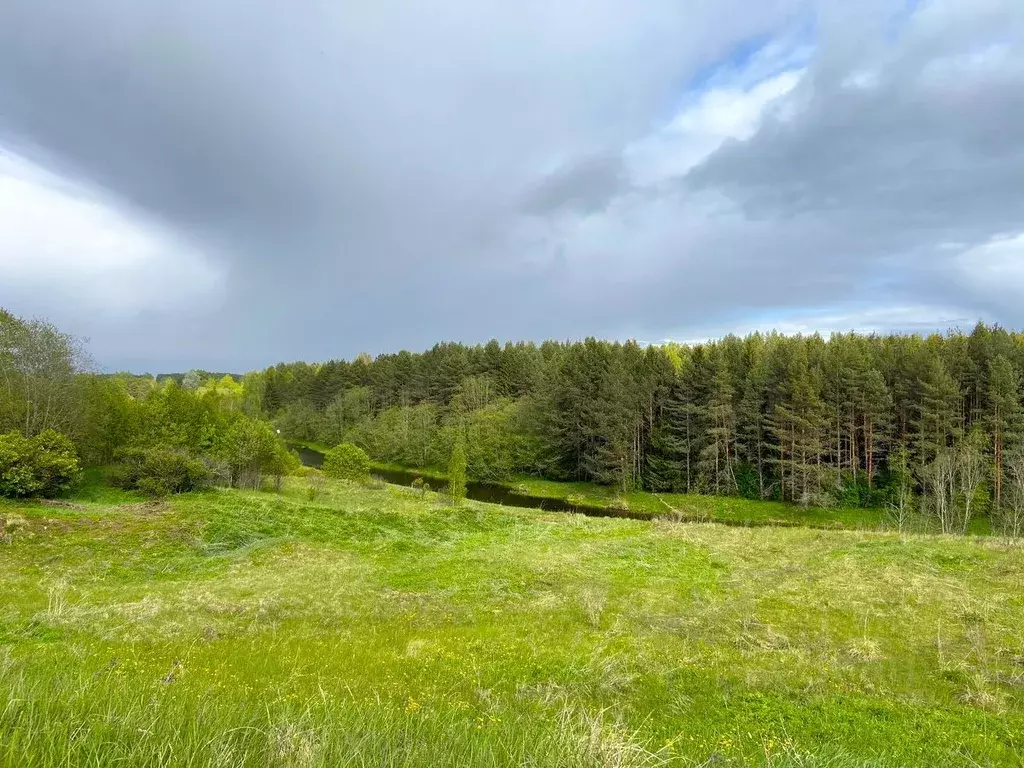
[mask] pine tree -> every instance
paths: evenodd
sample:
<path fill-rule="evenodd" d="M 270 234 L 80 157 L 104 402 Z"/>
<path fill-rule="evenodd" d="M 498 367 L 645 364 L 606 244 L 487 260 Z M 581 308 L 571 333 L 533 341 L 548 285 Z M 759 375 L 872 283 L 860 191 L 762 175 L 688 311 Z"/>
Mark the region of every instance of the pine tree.
<path fill-rule="evenodd" d="M 593 430 L 590 442 L 592 446 L 585 459 L 587 474 L 600 482 L 618 485 L 623 492 L 634 489 L 639 477 L 641 415 L 638 411 L 636 384 L 627 367 L 622 347 L 616 345 L 603 350 L 603 369 L 599 377 L 596 397 L 587 410 L 592 415 L 590 425 Z"/>
<path fill-rule="evenodd" d="M 864 467 L 869 490 L 873 488 L 880 455 L 885 444 L 888 430 L 890 426 L 893 403 L 883 376 L 877 369 L 872 368 L 864 371 L 859 385 L 857 408 L 859 417 L 864 459 Z"/>
<path fill-rule="evenodd" d="M 821 471 L 822 435 L 824 423 L 824 409 L 819 394 L 820 389 L 809 367 L 806 347 L 802 338 L 792 342 L 788 365 L 781 395 L 773 410 L 769 424 L 777 442 L 777 463 L 783 498 L 808 505 L 813 494 L 820 490 Z"/>
<path fill-rule="evenodd" d="M 743 394 L 737 411 L 738 433 L 738 453 L 749 466 L 756 472 L 758 485 L 757 490 L 758 498 L 768 498 L 770 491 L 769 460 L 769 426 L 767 415 L 769 408 L 768 395 L 769 373 L 766 354 L 759 349 L 743 384 Z"/>
<path fill-rule="evenodd" d="M 962 394 L 958 384 L 949 373 L 941 359 L 935 352 L 926 357 L 918 383 L 918 399 L 913 427 L 914 433 L 913 444 L 916 462 L 920 472 L 954 441 L 962 432 Z"/>
<path fill-rule="evenodd" d="M 734 391 L 730 379 L 729 367 L 720 352 L 712 360 L 712 381 L 708 398 L 702 410 L 703 431 L 705 443 L 699 454 L 698 467 L 707 481 L 709 490 L 716 495 L 730 495 L 736 492 L 735 460 L 736 416 L 733 404 Z"/>

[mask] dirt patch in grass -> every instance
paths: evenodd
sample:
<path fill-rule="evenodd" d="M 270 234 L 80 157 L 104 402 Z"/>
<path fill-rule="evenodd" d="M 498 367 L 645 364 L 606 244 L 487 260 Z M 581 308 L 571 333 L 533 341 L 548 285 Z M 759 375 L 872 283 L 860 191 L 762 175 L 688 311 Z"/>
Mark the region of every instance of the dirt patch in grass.
<path fill-rule="evenodd" d="M 168 502 L 161 500 L 152 500 L 143 502 L 118 506 L 114 509 L 124 512 L 129 512 L 146 514 L 151 515 L 161 514 L 166 512 L 172 507 Z"/>
<path fill-rule="evenodd" d="M 39 502 L 41 506 L 65 508 L 82 511 L 88 508 L 83 505 L 74 503 L 66 500 L 50 499 L 41 499 Z"/>

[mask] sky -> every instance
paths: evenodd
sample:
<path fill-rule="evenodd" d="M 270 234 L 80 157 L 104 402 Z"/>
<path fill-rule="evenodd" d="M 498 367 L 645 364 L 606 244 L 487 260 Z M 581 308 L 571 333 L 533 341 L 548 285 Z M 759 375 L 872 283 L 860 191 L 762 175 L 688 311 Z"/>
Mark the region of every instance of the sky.
<path fill-rule="evenodd" d="M 112 371 L 249 370 L 288 360 L 322 360 L 433 346 L 434 342 L 602 338 L 693 341 L 756 330 L 928 332 L 989 322 L 1024 328 L 1024 2 L 1014 0 L 529 0 L 513 2 L 378 0 L 176 0 L 4 0 L 0 5 L 0 305 L 21 316 L 43 316 L 86 339 L 100 368 Z"/>

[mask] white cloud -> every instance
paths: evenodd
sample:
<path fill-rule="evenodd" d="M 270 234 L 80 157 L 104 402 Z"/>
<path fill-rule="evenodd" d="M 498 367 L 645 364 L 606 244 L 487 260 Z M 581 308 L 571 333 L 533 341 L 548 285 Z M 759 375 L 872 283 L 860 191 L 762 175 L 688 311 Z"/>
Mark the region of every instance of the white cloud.
<path fill-rule="evenodd" d="M 960 279 L 966 284 L 983 293 L 1005 299 L 1011 299 L 1017 301 L 1024 291 L 1024 232 L 1015 236 L 1003 235 L 994 238 L 987 243 L 967 250 L 958 257 L 956 265 L 960 273 Z"/>
<path fill-rule="evenodd" d="M 115 315 L 150 308 L 169 309 L 197 298 L 206 297 L 216 288 L 223 275 L 181 239 L 125 213 L 94 192 L 47 173 L 35 165 L 9 155 L 0 155 L 0 287 L 42 290 L 84 303 L 91 310 Z"/>
<path fill-rule="evenodd" d="M 646 186 L 683 175 L 730 139 L 742 140 L 752 137 L 769 108 L 796 88 L 805 72 L 801 69 L 784 71 L 752 84 L 747 84 L 744 73 L 737 73 L 734 82 L 723 82 L 702 93 L 693 103 L 686 106 L 667 124 L 627 150 L 626 156 L 636 184 Z"/>
<path fill-rule="evenodd" d="M 606 291 L 608 276 L 613 274 L 619 290 L 640 289 L 645 282 L 658 281 L 660 275 L 689 266 L 703 271 L 701 278 L 718 273 L 709 263 L 725 234 L 747 226 L 731 202 L 714 193 L 680 196 L 673 191 L 673 185 L 727 141 L 749 139 L 769 114 L 778 115 L 788 96 L 800 85 L 804 69 L 780 69 L 782 64 L 804 59 L 805 52 L 786 54 L 774 44 L 769 53 L 759 54 L 745 67 L 725 67 L 713 75 L 668 121 L 622 152 L 628 183 L 599 208 L 588 211 L 564 211 L 541 221 L 532 218 L 521 225 L 519 249 L 526 260 L 540 261 L 554 254 L 573 278 L 566 284 L 579 299 Z M 718 285 L 718 277 L 709 277 L 709 282 Z"/>

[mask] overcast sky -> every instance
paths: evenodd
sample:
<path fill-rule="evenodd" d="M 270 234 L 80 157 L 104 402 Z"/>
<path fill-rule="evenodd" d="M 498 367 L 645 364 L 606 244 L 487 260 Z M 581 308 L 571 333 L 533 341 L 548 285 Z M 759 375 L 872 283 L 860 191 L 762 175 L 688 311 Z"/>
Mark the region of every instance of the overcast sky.
<path fill-rule="evenodd" d="M 1017 0 L 519 0 L 515 2 L 379 0 L 3 0 L 0 4 L 0 304 L 18 314 L 45 316 L 84 337 L 102 368 L 157 372 L 193 368 L 241 371 L 293 359 L 317 360 L 431 346 L 435 341 L 601 337 L 647 341 L 704 339 L 735 330 L 935 330 L 987 321 L 1024 327 L 1024 2 Z"/>

